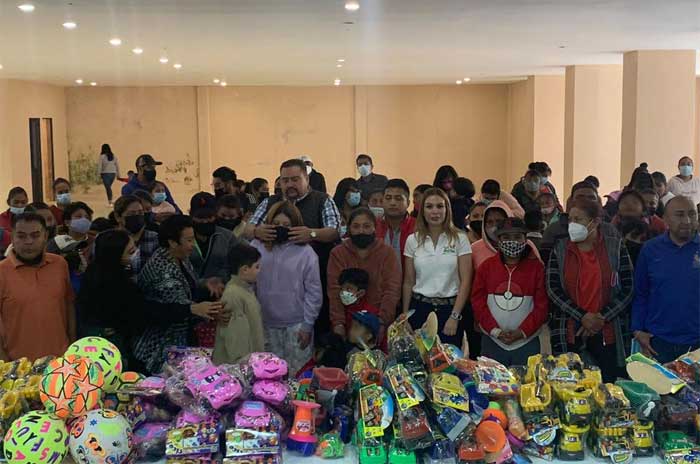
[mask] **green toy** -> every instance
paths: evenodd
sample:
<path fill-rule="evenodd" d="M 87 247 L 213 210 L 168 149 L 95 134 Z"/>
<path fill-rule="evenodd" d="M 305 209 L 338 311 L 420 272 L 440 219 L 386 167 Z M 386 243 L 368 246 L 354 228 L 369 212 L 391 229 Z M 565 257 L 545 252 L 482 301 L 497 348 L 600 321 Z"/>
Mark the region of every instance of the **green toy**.
<path fill-rule="evenodd" d="M 417 458 L 415 452 L 406 450 L 405 448 L 398 446 L 396 442 L 392 441 L 390 445 L 389 452 L 389 463 L 394 464 L 417 464 Z"/>
<path fill-rule="evenodd" d="M 331 432 L 323 435 L 317 447 L 316 455 L 325 459 L 332 459 L 344 457 L 344 445 L 339 434 L 335 432 Z"/>

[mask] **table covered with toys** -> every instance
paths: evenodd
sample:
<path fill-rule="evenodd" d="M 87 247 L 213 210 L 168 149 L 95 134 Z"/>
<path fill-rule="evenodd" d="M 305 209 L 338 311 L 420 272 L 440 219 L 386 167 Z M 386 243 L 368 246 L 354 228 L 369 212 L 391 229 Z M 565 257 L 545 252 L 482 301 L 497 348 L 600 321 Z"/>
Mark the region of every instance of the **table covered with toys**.
<path fill-rule="evenodd" d="M 76 341 L 62 357 L 0 363 L 0 425 L 4 437 L 2 456 L 11 464 L 58 464 L 71 460 L 79 464 L 112 464 L 154 462 L 170 464 L 307 463 L 329 461 L 369 464 L 440 463 L 524 463 L 544 460 L 627 463 L 633 460 L 643 464 L 665 460 L 668 464 L 700 463 L 698 440 L 700 395 L 700 354 L 690 353 L 664 367 L 638 353 L 627 359 L 631 379 L 604 385 L 597 367 L 584 365 L 577 354 L 530 357 L 527 366 L 505 366 L 486 358 L 470 360 L 464 350 L 439 342 L 436 318 L 430 317 L 423 328 L 414 332 L 403 316 L 388 328 L 388 354 L 365 347 L 350 354 L 346 369 L 317 367 L 301 378 L 290 378 L 285 361 L 270 353 L 253 353 L 236 364 L 213 365 L 209 349 L 171 346 L 162 374 L 150 377 L 123 371 L 120 350 L 107 340 L 92 336 Z"/>

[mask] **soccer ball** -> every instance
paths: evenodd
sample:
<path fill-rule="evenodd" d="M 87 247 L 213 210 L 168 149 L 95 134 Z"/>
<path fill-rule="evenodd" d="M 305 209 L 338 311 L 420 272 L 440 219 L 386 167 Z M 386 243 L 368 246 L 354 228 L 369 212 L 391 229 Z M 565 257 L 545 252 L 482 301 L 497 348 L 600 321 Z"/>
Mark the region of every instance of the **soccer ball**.
<path fill-rule="evenodd" d="M 101 370 L 87 358 L 75 356 L 69 356 L 61 358 L 56 358 L 48 364 L 39 387 L 40 398 L 47 411 L 63 419 L 77 416 L 97 407 L 101 399 L 104 380 Z"/>
<path fill-rule="evenodd" d="M 107 393 L 114 393 L 120 385 L 120 376 L 122 372 L 122 360 L 120 351 L 114 344 L 103 338 L 99 337 L 85 337 L 75 342 L 67 348 L 66 355 L 76 355 L 88 358 L 95 363 L 102 372 L 104 379 L 104 391 Z"/>

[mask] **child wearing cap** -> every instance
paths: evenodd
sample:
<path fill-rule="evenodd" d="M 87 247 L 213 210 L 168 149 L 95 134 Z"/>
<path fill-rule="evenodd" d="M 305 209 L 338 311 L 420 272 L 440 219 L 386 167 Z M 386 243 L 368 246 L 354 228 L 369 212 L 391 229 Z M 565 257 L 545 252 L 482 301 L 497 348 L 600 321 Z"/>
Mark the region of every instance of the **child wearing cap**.
<path fill-rule="evenodd" d="M 352 314 L 352 322 L 348 336 L 349 342 L 354 345 L 348 354 L 348 356 L 356 352 L 366 348 L 375 349 L 377 344 L 377 340 L 380 332 L 380 320 L 378 316 L 367 311 L 360 311 Z"/>
<path fill-rule="evenodd" d="M 505 365 L 525 365 L 529 356 L 549 351 L 548 347 L 541 346 L 539 335 L 548 318 L 548 299 L 545 286 L 545 269 L 534 248 L 526 238 L 527 228 L 522 220 L 515 218 L 508 218 L 496 229 L 497 246 L 499 253 L 483 262 L 477 270 L 473 285 L 471 301 L 476 321 L 482 332 L 482 355 L 493 359 Z"/>
<path fill-rule="evenodd" d="M 367 271 L 357 268 L 347 268 L 342 271 L 338 279 L 338 283 L 340 286 L 340 299 L 345 309 L 345 327 L 351 327 L 353 313 L 364 311 L 374 314 L 378 316 L 380 313 L 379 309 L 369 304 L 366 299 L 366 293 L 369 286 L 369 275 Z"/>

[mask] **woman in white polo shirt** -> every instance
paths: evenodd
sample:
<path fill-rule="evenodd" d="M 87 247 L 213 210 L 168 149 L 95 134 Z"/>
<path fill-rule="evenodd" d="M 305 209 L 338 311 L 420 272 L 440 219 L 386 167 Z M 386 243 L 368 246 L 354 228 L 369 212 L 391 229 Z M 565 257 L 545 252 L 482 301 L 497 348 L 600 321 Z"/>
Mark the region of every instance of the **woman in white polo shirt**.
<path fill-rule="evenodd" d="M 463 329 L 462 318 L 462 311 L 469 297 L 472 278 L 471 249 L 466 233 L 455 228 L 452 221 L 450 201 L 446 193 L 437 187 L 425 191 L 416 224 L 416 232 L 407 239 L 404 254 L 405 258 L 403 292 L 403 311 L 416 310 L 410 320 L 411 326 L 415 329 L 421 327 L 431 312 L 436 312 L 439 324 L 439 334 L 442 341 L 460 346 Z"/>

